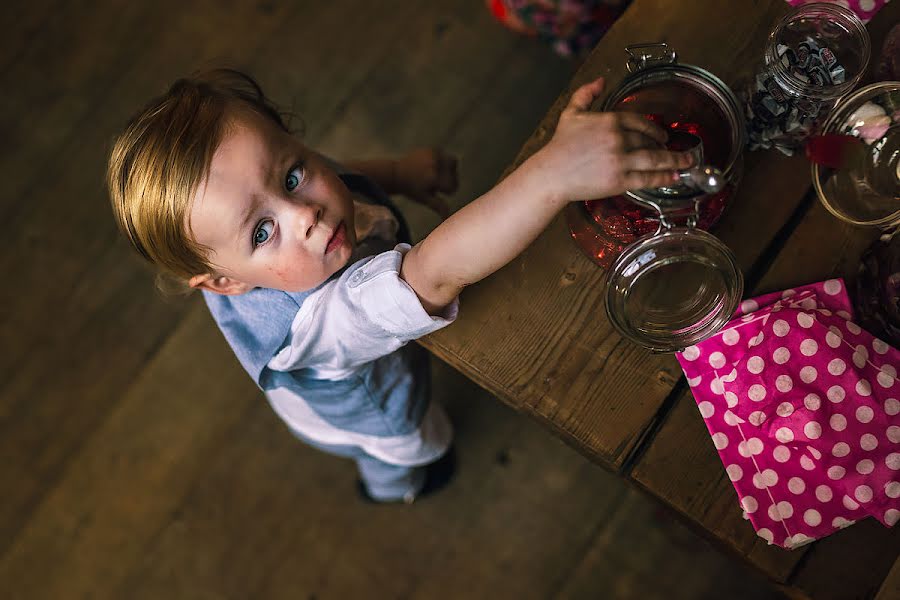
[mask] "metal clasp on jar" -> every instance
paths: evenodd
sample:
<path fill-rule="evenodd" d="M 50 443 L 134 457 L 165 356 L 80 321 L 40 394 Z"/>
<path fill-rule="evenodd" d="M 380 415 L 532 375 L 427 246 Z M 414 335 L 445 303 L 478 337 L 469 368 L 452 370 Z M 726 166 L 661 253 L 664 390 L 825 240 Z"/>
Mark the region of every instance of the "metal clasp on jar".
<path fill-rule="evenodd" d="M 677 55 L 674 49 L 671 48 L 664 42 L 655 43 L 637 44 L 627 46 L 625 50 L 628 55 L 626 63 L 626 67 L 629 73 L 634 73 L 649 67 L 660 65 L 674 64 L 677 60 Z"/>
<path fill-rule="evenodd" d="M 699 216 L 699 210 L 700 198 L 694 200 L 688 206 L 674 207 L 664 207 L 657 205 L 659 216 L 660 227 L 657 233 L 674 229 L 678 227 L 685 227 L 690 230 L 697 227 Z M 684 224 L 678 224 L 675 220 L 684 221 Z"/>

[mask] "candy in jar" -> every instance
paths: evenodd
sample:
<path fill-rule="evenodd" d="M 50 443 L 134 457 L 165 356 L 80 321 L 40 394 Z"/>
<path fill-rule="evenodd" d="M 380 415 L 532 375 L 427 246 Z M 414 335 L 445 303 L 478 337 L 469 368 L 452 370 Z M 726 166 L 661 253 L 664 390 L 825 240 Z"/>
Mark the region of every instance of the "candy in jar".
<path fill-rule="evenodd" d="M 837 100 L 855 87 L 867 68 L 870 52 L 870 41 L 864 25 L 852 11 L 835 4 L 816 3 L 799 6 L 783 18 L 771 32 L 767 41 L 763 66 L 744 90 L 749 150 L 775 147 L 788 156 L 801 148 L 805 140 L 818 129 Z"/>

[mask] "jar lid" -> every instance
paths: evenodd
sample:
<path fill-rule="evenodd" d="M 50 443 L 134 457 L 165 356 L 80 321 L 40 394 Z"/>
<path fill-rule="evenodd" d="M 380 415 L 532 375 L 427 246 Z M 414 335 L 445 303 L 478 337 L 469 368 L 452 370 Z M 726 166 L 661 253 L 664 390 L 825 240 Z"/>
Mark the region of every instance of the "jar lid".
<path fill-rule="evenodd" d="M 718 332 L 732 317 L 739 304 L 743 290 L 743 277 L 733 254 L 725 244 L 707 232 L 692 228 L 673 228 L 642 238 L 624 251 L 611 267 L 606 293 L 606 309 L 609 320 L 623 336 L 640 345 L 656 351 L 673 352 L 695 344 Z"/>

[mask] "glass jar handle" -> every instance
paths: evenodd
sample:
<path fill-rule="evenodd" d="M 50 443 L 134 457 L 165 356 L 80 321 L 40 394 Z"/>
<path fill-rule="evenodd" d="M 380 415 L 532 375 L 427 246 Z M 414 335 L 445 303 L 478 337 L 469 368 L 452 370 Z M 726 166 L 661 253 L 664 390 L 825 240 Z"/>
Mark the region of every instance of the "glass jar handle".
<path fill-rule="evenodd" d="M 660 65 L 672 64 L 676 62 L 677 58 L 677 53 L 664 42 L 657 43 L 637 44 L 626 46 L 626 52 L 628 56 L 626 63 L 626 68 L 629 73 L 634 73 L 649 67 Z"/>
<path fill-rule="evenodd" d="M 700 200 L 699 198 L 691 202 L 689 206 L 665 207 L 653 201 L 647 202 L 659 212 L 659 226 L 655 235 L 657 235 L 677 228 L 682 227 L 690 231 L 696 228 L 699 219 L 700 207 Z M 676 219 L 685 221 L 685 225 L 681 226 L 676 223 Z"/>

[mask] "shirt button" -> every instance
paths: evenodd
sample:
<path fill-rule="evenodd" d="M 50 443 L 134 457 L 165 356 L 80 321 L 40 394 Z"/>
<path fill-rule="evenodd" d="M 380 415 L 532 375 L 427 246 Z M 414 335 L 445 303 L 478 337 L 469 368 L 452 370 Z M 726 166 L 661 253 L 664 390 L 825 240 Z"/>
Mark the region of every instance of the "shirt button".
<path fill-rule="evenodd" d="M 358 270 L 351 275 L 350 279 L 350 283 L 355 284 L 357 284 L 361 282 L 364 277 L 364 273 L 363 272 Z"/>

